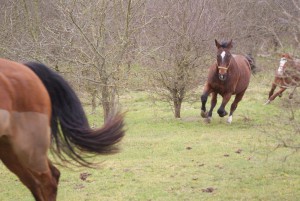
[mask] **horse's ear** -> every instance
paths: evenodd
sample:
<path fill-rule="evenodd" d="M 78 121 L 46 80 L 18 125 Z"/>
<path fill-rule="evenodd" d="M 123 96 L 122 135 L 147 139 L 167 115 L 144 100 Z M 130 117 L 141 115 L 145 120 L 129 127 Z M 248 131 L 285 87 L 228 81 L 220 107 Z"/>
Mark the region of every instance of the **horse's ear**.
<path fill-rule="evenodd" d="M 286 53 L 286 57 L 287 59 L 291 59 L 292 60 L 293 59 L 291 55 L 288 53 Z"/>
<path fill-rule="evenodd" d="M 227 43 L 227 48 L 230 49 L 233 47 L 232 42 L 232 38 L 228 44 Z"/>
<path fill-rule="evenodd" d="M 220 44 L 215 38 L 215 44 L 218 49 L 222 46 Z"/>
<path fill-rule="evenodd" d="M 288 53 L 283 53 L 279 54 L 281 58 L 284 57 L 288 59 L 293 59 L 291 55 Z"/>

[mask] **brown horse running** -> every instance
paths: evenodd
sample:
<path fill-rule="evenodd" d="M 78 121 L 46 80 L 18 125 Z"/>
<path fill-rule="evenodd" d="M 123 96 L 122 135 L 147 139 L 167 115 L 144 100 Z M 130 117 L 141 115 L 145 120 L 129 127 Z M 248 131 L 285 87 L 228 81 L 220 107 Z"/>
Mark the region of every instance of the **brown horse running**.
<path fill-rule="evenodd" d="M 60 174 L 59 170 L 50 161 L 47 156 L 50 146 L 58 157 L 65 161 L 73 160 L 84 166 L 91 166 L 92 164 L 85 159 L 83 154 L 84 152 L 98 154 L 102 154 L 115 153 L 118 149 L 113 145 L 120 141 L 124 135 L 123 124 L 123 116 L 119 113 L 112 117 L 100 129 L 91 129 L 89 125 L 80 101 L 68 83 L 58 74 L 42 64 L 36 63 L 30 63 L 22 64 L 0 58 L 0 159 L 8 169 L 18 176 L 21 181 L 31 192 L 36 201 L 55 201 Z"/>
<path fill-rule="evenodd" d="M 208 76 L 201 99 L 202 104 L 201 111 L 201 116 L 207 120 L 209 123 L 211 120 L 213 110 L 216 105 L 217 101 L 217 94 L 221 95 L 223 98 L 222 102 L 217 112 L 221 118 L 228 114 L 225 109 L 226 104 L 228 103 L 232 95 L 236 95 L 234 100 L 231 105 L 229 117 L 227 121 L 228 123 L 232 123 L 232 117 L 233 113 L 236 109 L 238 104 L 242 99 L 245 92 L 249 84 L 251 73 L 251 67 L 255 63 L 249 59 L 251 58 L 240 55 L 233 55 L 229 52 L 232 47 L 232 40 L 229 42 L 224 42 L 220 44 L 216 39 L 215 42 L 217 49 L 217 62 L 210 66 Z M 209 94 L 212 94 L 211 101 L 211 107 L 207 113 L 205 107 Z"/>
<path fill-rule="evenodd" d="M 292 58 L 289 54 L 286 53 L 281 55 L 281 59 L 280 60 L 278 69 L 275 73 L 275 77 L 270 91 L 269 93 L 269 97 L 265 104 L 269 104 L 272 101 L 278 96 L 281 97 L 283 92 L 288 88 L 293 88 L 292 92 L 289 96 L 290 100 L 293 96 L 293 94 L 298 86 L 300 85 L 300 61 L 298 61 Z M 275 94 L 274 92 L 277 86 L 281 88 Z"/>

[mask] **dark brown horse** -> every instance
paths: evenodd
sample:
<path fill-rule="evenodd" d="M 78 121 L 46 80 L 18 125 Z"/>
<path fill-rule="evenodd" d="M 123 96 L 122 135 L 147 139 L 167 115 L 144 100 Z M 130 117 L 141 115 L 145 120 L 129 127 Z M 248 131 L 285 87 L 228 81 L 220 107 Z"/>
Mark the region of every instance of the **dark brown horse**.
<path fill-rule="evenodd" d="M 251 72 L 250 57 L 246 57 L 241 55 L 233 55 L 229 52 L 232 47 L 232 40 L 229 42 L 224 42 L 220 44 L 216 39 L 215 42 L 217 49 L 217 62 L 210 66 L 208 76 L 201 99 L 202 104 L 201 111 L 201 116 L 207 120 L 209 123 L 211 120 L 213 110 L 216 105 L 217 101 L 217 94 L 221 95 L 223 98 L 222 102 L 217 112 L 221 118 L 228 114 L 225 109 L 225 107 L 232 95 L 235 95 L 235 99 L 231 105 L 229 117 L 227 122 L 230 123 L 232 122 L 232 117 L 233 113 L 236 109 L 238 104 L 242 99 L 245 92 L 249 84 Z M 212 94 L 211 101 L 211 107 L 207 113 L 205 107 L 209 94 Z M 253 60 L 251 62 L 253 65 Z"/>
<path fill-rule="evenodd" d="M 93 165 L 85 159 L 83 153 L 86 152 L 97 154 L 106 154 L 118 151 L 113 145 L 121 140 L 124 134 L 123 127 L 123 115 L 118 114 L 111 118 L 99 129 L 91 129 L 89 125 L 83 109 L 77 96 L 67 82 L 59 75 L 42 64 L 36 63 L 30 63 L 22 64 L 0 58 L 0 160 L 5 164 L 7 168 L 18 176 L 21 181 L 31 191 L 36 201 L 56 201 L 57 187 L 59 181 L 60 173 L 58 169 L 51 163 L 47 156 L 49 147 L 64 161 L 74 160 L 80 164 L 86 166 Z"/>
<path fill-rule="evenodd" d="M 266 103 L 264 104 L 268 104 L 272 101 L 278 96 L 281 97 L 283 92 L 288 88 L 293 88 L 292 92 L 289 96 L 290 100 L 293 96 L 293 94 L 298 86 L 300 85 L 300 61 L 298 61 L 292 58 L 289 54 L 286 53 L 281 55 L 281 57 L 277 71 L 275 72 L 275 76 L 271 89 L 269 93 L 269 97 Z M 274 92 L 277 86 L 281 88 L 275 93 Z"/>

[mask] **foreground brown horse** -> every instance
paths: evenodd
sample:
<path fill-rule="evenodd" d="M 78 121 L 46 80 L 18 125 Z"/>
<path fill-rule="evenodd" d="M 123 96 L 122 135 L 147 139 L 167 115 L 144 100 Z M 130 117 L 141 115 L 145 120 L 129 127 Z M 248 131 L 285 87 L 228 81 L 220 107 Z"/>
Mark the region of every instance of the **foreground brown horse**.
<path fill-rule="evenodd" d="M 275 73 L 275 77 L 270 91 L 269 93 L 269 97 L 266 103 L 264 104 L 268 104 L 272 101 L 278 96 L 280 96 L 281 97 L 283 92 L 288 88 L 293 88 L 292 92 L 289 96 L 290 100 L 293 96 L 293 94 L 298 86 L 300 85 L 300 61 L 298 61 L 292 58 L 289 54 L 286 53 L 281 55 L 281 59 L 280 60 L 278 69 Z M 281 88 L 277 91 L 279 92 L 274 93 L 275 90 L 278 85 Z"/>
<path fill-rule="evenodd" d="M 22 64 L 0 58 L 0 158 L 7 168 L 18 176 L 21 181 L 31 191 L 36 201 L 52 201 L 56 200 L 57 189 L 60 173 L 58 169 L 51 163 L 47 156 L 48 150 L 51 146 L 53 151 L 64 161 L 73 160 L 82 165 L 88 166 L 93 165 L 85 160 L 82 154 L 84 152 L 88 152 L 96 154 L 106 154 L 118 151 L 113 145 L 121 140 L 124 134 L 123 127 L 123 116 L 118 114 L 108 120 L 102 128 L 92 130 L 89 126 L 88 122 L 80 102 L 78 98 L 67 82 L 59 75 L 42 64 L 36 63 L 30 63 Z M 52 145 L 50 142 L 52 138 Z"/>
<path fill-rule="evenodd" d="M 202 104 L 201 111 L 201 116 L 207 120 L 209 123 L 211 120 L 213 110 L 216 105 L 217 101 L 217 95 L 220 94 L 223 98 L 222 102 L 217 112 L 221 118 L 228 114 L 225 109 L 225 107 L 232 95 L 236 95 L 234 100 L 231 105 L 229 117 L 227 121 L 228 123 L 232 123 L 232 117 L 233 113 L 236 109 L 238 104 L 242 99 L 245 92 L 249 84 L 251 73 L 251 66 L 249 62 L 253 65 L 253 61 L 250 61 L 250 57 L 246 57 L 241 55 L 233 55 L 229 52 L 232 47 L 232 40 L 229 42 L 223 42 L 221 45 L 216 39 L 215 42 L 217 49 L 217 62 L 210 66 L 208 76 L 201 99 Z M 212 94 L 211 101 L 211 107 L 207 113 L 205 107 L 207 100 L 209 94 Z"/>

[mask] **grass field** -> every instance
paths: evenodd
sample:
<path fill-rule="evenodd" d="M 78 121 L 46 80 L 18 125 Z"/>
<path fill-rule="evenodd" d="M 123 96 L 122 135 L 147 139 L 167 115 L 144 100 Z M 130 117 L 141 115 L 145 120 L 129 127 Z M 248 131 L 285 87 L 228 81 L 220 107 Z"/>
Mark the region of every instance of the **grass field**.
<path fill-rule="evenodd" d="M 72 168 L 59 167 L 62 174 L 59 187 L 58 201 L 96 201 L 100 200 L 111 201 L 177 201 L 200 200 L 246 200 L 281 201 L 285 200 L 294 201 L 300 200 L 300 152 L 292 154 L 292 150 L 285 148 L 275 149 L 278 142 L 268 131 L 270 127 L 270 120 L 281 113 L 279 100 L 267 106 L 263 105 L 268 93 L 268 86 L 257 84 L 267 79 L 259 75 L 252 78 L 251 84 L 236 112 L 231 125 L 226 124 L 226 118 L 218 118 L 215 109 L 211 125 L 204 123 L 199 114 L 200 103 L 189 104 L 185 103 L 182 109 L 182 119 L 174 119 L 169 104 L 151 101 L 146 92 L 132 92 L 122 95 L 121 100 L 123 109 L 128 111 L 126 117 L 127 134 L 121 144 L 122 152 L 111 156 L 96 157 L 95 161 L 103 161 L 98 169 Z M 33 201 L 32 197 L 28 190 L 20 183 L 16 177 L 0 163 L 0 201 Z M 91 124 L 101 125 L 101 115 L 90 115 Z M 80 179 L 80 174 L 90 174 L 85 181 Z"/>

